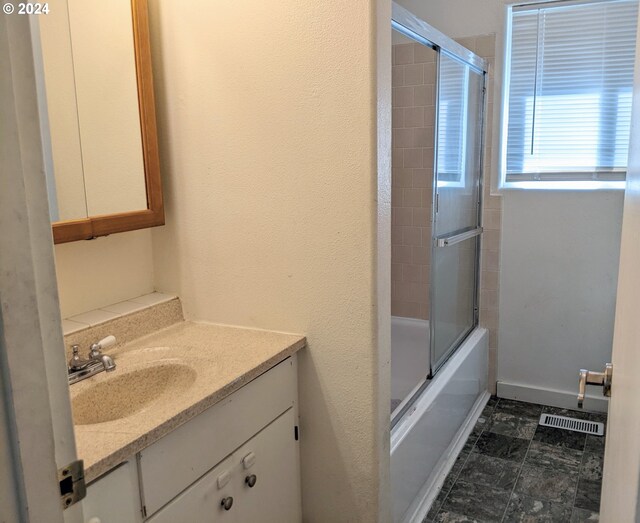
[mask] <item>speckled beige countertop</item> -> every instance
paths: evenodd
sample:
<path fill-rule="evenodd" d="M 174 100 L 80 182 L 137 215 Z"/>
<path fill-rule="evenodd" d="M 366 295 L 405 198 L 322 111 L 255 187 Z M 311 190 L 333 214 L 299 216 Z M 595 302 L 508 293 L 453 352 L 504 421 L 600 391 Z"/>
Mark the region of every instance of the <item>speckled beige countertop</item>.
<path fill-rule="evenodd" d="M 305 346 L 306 338 L 297 335 L 185 321 L 181 321 L 159 331 L 134 340 L 112 351 L 106 350 L 115 360 L 117 367 L 114 372 L 100 374 L 71 386 L 78 457 L 84 460 L 85 478 L 88 482 L 93 480 L 224 398 Z"/>

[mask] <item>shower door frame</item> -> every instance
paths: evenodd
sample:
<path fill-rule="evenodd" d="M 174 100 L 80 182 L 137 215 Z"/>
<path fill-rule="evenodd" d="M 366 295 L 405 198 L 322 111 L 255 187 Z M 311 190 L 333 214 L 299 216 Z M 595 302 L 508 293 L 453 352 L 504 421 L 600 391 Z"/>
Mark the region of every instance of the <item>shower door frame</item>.
<path fill-rule="evenodd" d="M 484 144 L 487 68 L 486 61 L 465 48 L 466 54 L 471 55 L 482 63 L 481 67 L 469 62 L 446 49 L 442 48 L 438 54 L 437 69 L 436 99 L 435 103 L 434 162 L 432 204 L 432 233 L 430 283 L 429 281 L 430 301 L 430 373 L 428 378 L 432 378 L 437 372 L 464 342 L 479 323 L 479 298 L 481 237 L 483 232 L 482 221 L 482 210 L 484 171 L 483 167 L 484 159 Z M 479 174 L 477 180 L 477 202 L 476 227 L 443 237 L 436 234 L 437 230 L 436 223 L 438 208 L 438 148 L 439 126 L 438 122 L 440 94 L 439 89 L 440 69 L 441 65 L 440 58 L 441 54 L 472 68 L 467 74 L 480 74 L 482 78 L 482 96 L 480 116 L 480 133 L 478 159 Z M 461 333 L 440 358 L 436 360 L 434 310 L 436 310 L 435 289 L 437 281 L 435 264 L 436 250 L 460 242 L 469 240 L 475 237 L 476 251 L 474 269 L 473 318 L 470 328 Z M 467 91 L 467 97 L 471 91 Z"/>
<path fill-rule="evenodd" d="M 403 418 L 414 402 L 426 388 L 437 370 L 450 358 L 479 324 L 479 288 L 482 222 L 482 208 L 484 173 L 484 159 L 486 104 L 487 64 L 485 60 L 436 29 L 394 1 L 392 5 L 392 19 L 391 28 L 411 39 L 436 51 L 436 75 L 437 81 L 435 87 L 434 155 L 432 201 L 432 234 L 429 309 L 429 328 L 430 332 L 429 349 L 429 373 L 425 378 L 403 401 L 404 405 L 391 421 L 392 428 Z M 474 303 L 474 318 L 473 325 L 459 337 L 439 361 L 435 363 L 434 326 L 433 316 L 434 300 L 434 252 L 438 247 L 435 232 L 437 205 L 436 201 L 438 172 L 437 160 L 438 144 L 438 123 L 440 60 L 441 53 L 470 67 L 477 73 L 482 74 L 481 130 L 479 160 L 477 222 L 479 231 L 476 235 L 476 245 Z"/>

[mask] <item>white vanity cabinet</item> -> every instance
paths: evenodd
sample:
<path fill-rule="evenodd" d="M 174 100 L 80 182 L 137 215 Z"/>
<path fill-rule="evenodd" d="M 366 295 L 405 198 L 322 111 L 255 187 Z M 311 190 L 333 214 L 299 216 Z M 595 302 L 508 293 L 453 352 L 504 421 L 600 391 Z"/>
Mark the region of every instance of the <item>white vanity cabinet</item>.
<path fill-rule="evenodd" d="M 297 422 L 297 379 L 296 356 L 282 362 L 141 451 L 130 461 L 102 477 L 90 486 L 83 507 L 86 523 L 138 523 L 144 521 L 151 523 L 201 523 L 214 522 L 299 523 L 301 518 L 300 467 Z M 94 505 L 97 498 L 107 504 Z"/>
<path fill-rule="evenodd" d="M 135 460 L 130 460 L 120 465 L 107 474 L 88 486 L 86 496 L 82 502 L 84 521 L 88 523 L 139 523 L 143 521 L 141 509 L 137 470 Z"/>
<path fill-rule="evenodd" d="M 295 446 L 290 443 L 294 421 L 293 409 L 289 409 L 239 449 L 209 472 L 149 519 L 149 523 L 194 523 L 213 522 L 238 523 L 253 522 L 276 523 L 296 523 L 301 521 L 297 457 Z"/>
<path fill-rule="evenodd" d="M 244 445 L 238 451 L 234 452 L 235 460 L 233 472 L 237 499 L 237 510 L 236 514 L 238 522 L 263 522 L 267 523 L 298 522 L 302 520 L 300 500 L 300 487 L 297 449 L 288 443 L 291 436 L 291 428 L 295 423 L 294 410 L 290 409 Z"/>

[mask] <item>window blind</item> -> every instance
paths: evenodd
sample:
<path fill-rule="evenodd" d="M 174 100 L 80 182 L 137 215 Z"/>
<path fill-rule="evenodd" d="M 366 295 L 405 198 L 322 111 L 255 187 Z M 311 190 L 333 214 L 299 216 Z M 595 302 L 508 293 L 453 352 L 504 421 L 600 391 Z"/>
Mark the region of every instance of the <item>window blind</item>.
<path fill-rule="evenodd" d="M 460 182 L 465 168 L 466 148 L 465 132 L 466 126 L 468 79 L 469 72 L 468 67 L 445 54 L 440 54 L 438 90 L 438 158 L 437 167 L 439 180 Z"/>
<path fill-rule="evenodd" d="M 638 8 L 638 0 L 556 2 L 515 7 L 511 11 L 511 37 L 507 58 L 507 65 L 506 148 L 503 152 L 503 167 L 506 182 L 541 180 L 624 180 L 628 153 Z"/>

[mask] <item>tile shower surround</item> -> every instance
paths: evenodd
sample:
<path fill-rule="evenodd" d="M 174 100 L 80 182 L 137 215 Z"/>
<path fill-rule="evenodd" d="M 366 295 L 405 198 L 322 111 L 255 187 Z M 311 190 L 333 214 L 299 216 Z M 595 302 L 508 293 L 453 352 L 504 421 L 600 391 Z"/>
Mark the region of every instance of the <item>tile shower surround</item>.
<path fill-rule="evenodd" d="M 606 414 L 561 409 L 492 397 L 483 412 L 448 476 L 424 523 L 463 522 L 542 522 L 574 523 L 598 521 L 605 438 L 538 425 L 541 412 L 582 418 L 606 423 Z"/>
<path fill-rule="evenodd" d="M 419 44 L 394 44 L 392 58 L 392 129 L 393 152 L 392 157 L 392 315 L 412 318 L 429 319 L 429 294 L 431 223 L 433 179 L 435 88 L 436 63 L 434 51 Z M 502 207 L 501 197 L 490 194 L 491 179 L 494 175 L 492 161 L 495 42 L 495 34 L 456 39 L 459 43 L 487 60 L 489 67 L 487 82 L 487 102 L 485 114 L 484 171 L 484 187 L 482 220 L 485 231 L 482 240 L 480 290 L 480 324 L 489 330 L 489 381 L 491 392 L 495 393 L 495 366 L 498 343 L 498 301 L 500 258 L 500 238 Z"/>

